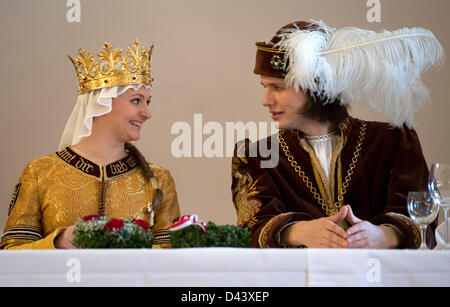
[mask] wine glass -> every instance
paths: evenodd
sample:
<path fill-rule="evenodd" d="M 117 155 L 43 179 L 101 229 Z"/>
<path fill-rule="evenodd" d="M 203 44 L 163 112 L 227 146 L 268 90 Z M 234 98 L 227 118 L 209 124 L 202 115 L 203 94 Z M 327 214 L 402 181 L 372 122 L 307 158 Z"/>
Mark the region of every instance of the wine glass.
<path fill-rule="evenodd" d="M 434 163 L 430 170 L 428 185 L 429 190 L 433 197 L 438 201 L 440 206 L 443 208 L 444 216 L 444 221 L 445 225 L 444 229 L 445 233 L 444 240 L 445 238 L 445 244 L 444 249 L 449 250 L 450 248 L 449 236 L 448 225 L 448 219 L 450 208 L 450 163 Z"/>
<path fill-rule="evenodd" d="M 428 249 L 426 242 L 426 232 L 427 226 L 433 222 L 436 218 L 438 213 L 439 207 L 438 203 L 429 191 L 423 191 L 419 192 L 409 192 L 408 195 L 407 206 L 408 212 L 413 221 L 420 227 L 421 233 L 421 244 L 419 249 Z"/>

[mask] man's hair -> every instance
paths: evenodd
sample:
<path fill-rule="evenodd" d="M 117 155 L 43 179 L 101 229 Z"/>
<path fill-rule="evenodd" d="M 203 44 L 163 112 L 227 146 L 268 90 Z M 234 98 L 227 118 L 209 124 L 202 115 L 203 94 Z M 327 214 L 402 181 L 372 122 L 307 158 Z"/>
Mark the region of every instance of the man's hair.
<path fill-rule="evenodd" d="M 301 114 L 306 117 L 319 122 L 329 122 L 332 126 L 336 127 L 342 122 L 349 116 L 348 111 L 348 105 L 342 105 L 340 99 L 338 98 L 333 101 L 328 101 L 318 95 L 317 93 L 313 94 L 309 91 L 305 91 L 305 96 L 307 97 L 307 101 L 305 107 L 301 110 Z"/>

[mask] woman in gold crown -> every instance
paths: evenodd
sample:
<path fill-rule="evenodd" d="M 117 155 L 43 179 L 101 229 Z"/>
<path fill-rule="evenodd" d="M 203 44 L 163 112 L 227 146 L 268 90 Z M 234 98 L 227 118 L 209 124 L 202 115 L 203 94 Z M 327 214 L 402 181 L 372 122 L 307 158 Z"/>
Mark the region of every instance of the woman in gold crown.
<path fill-rule="evenodd" d="M 267 107 L 273 120 L 279 124 L 279 164 L 272 168 L 263 168 L 260 163 L 264 158 L 249 156 L 249 142 L 237 147 L 232 167 L 232 192 L 239 225 L 252 231 L 252 245 L 258 247 L 392 248 L 418 248 L 420 243 L 420 235 L 417 226 L 407 217 L 406 198 L 409 191 L 426 189 L 428 170 L 417 135 L 413 128 L 413 113 L 428 97 L 428 91 L 419 78 L 421 73 L 443 59 L 443 49 L 433 34 L 425 29 L 417 28 L 378 33 L 356 28 L 331 29 L 321 22 L 298 21 L 282 27 L 268 43 L 257 42 L 255 73 L 261 76 L 261 84 L 265 89 L 262 105 Z M 389 123 L 363 121 L 349 116 L 347 106 L 355 100 L 366 102 L 385 115 Z M 427 237 L 430 248 L 435 244 L 431 226 Z"/>
<path fill-rule="evenodd" d="M 75 67 L 79 82 L 79 97 L 62 135 L 58 151 L 32 161 L 26 166 L 17 184 L 10 204 L 7 223 L 1 241 L 1 247 L 7 249 L 34 249 L 75 248 L 72 244 L 74 225 L 78 218 L 96 214 L 107 217 L 144 219 L 149 224 L 155 237 L 155 247 L 170 247 L 167 229 L 180 214 L 174 180 L 168 170 L 148 162 L 130 141 L 135 141 L 139 139 L 142 126 L 151 116 L 150 108 L 152 79 L 151 74 L 151 62 L 153 46 L 149 49 L 141 48 L 136 39 L 124 53 L 107 42 L 98 55 L 100 60 L 96 62 L 92 54 L 79 48 L 79 55 L 75 60 L 69 57 Z"/>

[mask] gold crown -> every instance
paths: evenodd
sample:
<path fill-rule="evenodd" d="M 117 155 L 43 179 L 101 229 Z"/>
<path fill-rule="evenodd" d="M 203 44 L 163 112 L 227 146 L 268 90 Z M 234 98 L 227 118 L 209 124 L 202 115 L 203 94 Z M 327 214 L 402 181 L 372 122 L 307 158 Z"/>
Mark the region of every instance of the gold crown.
<path fill-rule="evenodd" d="M 92 53 L 86 53 L 86 49 L 78 48 L 79 55 L 74 59 L 68 55 L 74 66 L 77 74 L 79 85 L 78 91 L 81 94 L 97 89 L 120 85 L 139 84 L 151 85 L 153 80 L 151 76 L 151 61 L 154 44 L 148 50 L 140 47 L 137 39 L 126 49 L 126 55 L 122 53 L 122 49 L 114 48 L 112 44 L 106 42 L 101 51 L 97 55 L 100 61 L 96 61 Z"/>

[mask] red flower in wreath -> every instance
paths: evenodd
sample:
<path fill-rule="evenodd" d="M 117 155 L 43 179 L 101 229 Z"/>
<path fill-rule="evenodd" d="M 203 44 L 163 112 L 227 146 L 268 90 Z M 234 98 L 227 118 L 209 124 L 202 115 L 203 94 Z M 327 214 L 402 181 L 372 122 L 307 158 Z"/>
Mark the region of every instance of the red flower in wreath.
<path fill-rule="evenodd" d="M 121 230 L 124 226 L 124 221 L 120 219 L 111 219 L 109 222 L 104 225 L 104 229 L 110 230 L 111 231 L 115 229 Z"/>
<path fill-rule="evenodd" d="M 101 216 L 99 215 L 89 215 L 84 217 L 83 216 L 83 221 L 85 222 L 93 220 L 95 221 L 99 220 Z"/>
<path fill-rule="evenodd" d="M 146 221 L 138 219 L 132 219 L 132 222 L 136 224 L 142 228 L 145 230 L 143 231 L 147 231 L 149 227 L 149 225 Z"/>

